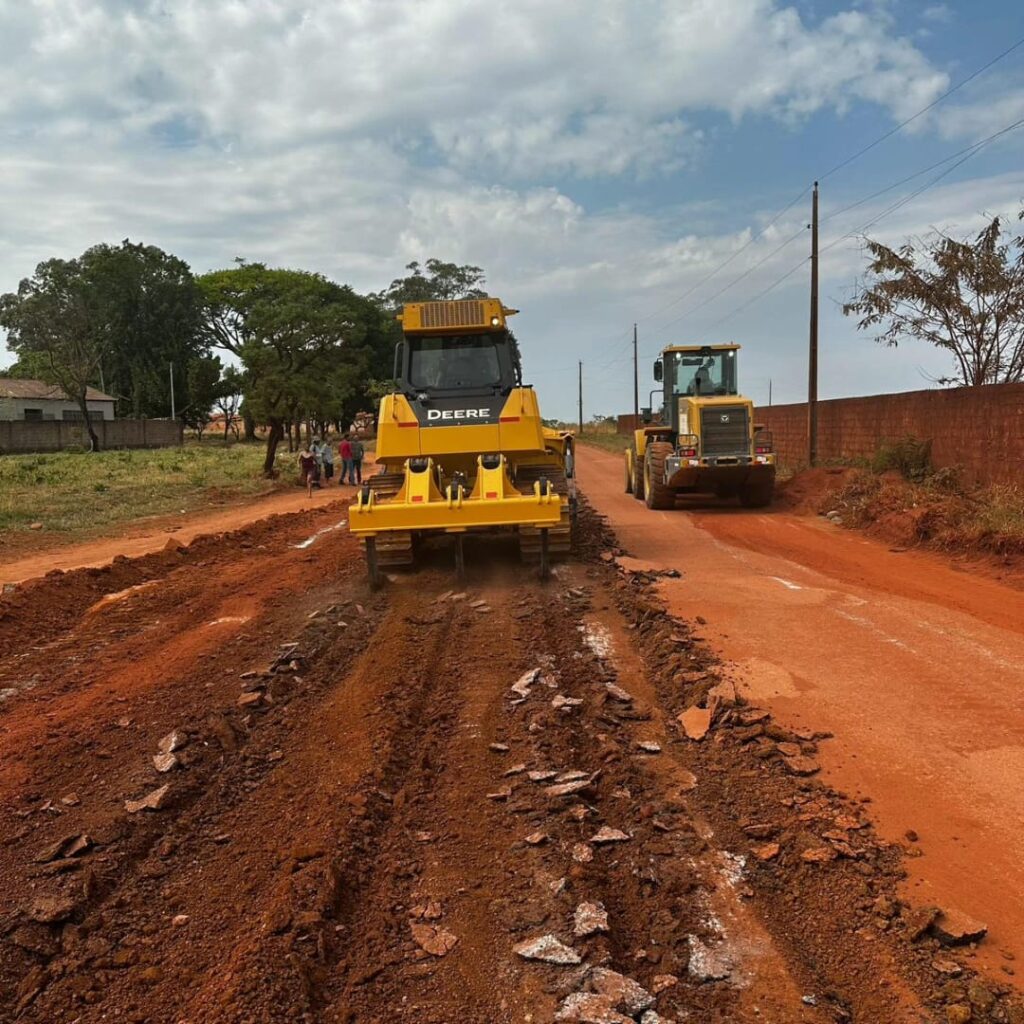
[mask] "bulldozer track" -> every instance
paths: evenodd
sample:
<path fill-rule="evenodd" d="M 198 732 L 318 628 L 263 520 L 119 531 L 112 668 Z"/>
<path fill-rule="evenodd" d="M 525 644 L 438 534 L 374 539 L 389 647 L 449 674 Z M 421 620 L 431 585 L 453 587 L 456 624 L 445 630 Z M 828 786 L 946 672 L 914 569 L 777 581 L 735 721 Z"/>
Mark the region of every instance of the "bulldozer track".
<path fill-rule="evenodd" d="M 555 492 L 562 497 L 570 497 L 569 481 L 563 470 L 547 467 L 527 466 L 516 470 L 515 485 L 520 494 L 528 495 L 533 493 L 534 483 L 543 477 L 547 478 Z M 549 556 L 555 560 L 563 560 L 569 557 L 572 549 L 573 534 L 572 509 L 566 506 L 562 511 L 559 525 L 548 529 Z M 524 562 L 535 563 L 540 562 L 542 538 L 540 529 L 530 526 L 519 526 L 518 531 L 520 555 Z"/>

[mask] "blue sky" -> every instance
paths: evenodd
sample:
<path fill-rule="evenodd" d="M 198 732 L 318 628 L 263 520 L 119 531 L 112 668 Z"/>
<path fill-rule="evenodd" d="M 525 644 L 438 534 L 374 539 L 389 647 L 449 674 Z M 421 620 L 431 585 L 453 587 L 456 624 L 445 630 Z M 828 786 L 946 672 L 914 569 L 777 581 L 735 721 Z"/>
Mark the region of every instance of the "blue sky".
<path fill-rule="evenodd" d="M 235 256 L 316 270 L 365 290 L 383 287 L 411 260 L 432 256 L 484 266 L 493 292 L 523 311 L 516 322 L 527 370 L 549 415 L 574 416 L 577 359 L 584 360 L 586 413 L 627 411 L 633 404 L 629 336 L 639 321 L 642 391 L 649 389 L 651 356 L 664 343 L 735 340 L 744 344 L 740 379 L 757 400 L 799 400 L 806 383 L 808 195 L 762 230 L 810 182 L 941 95 L 1024 35 L 1024 12 L 1009 0 L 984 2 L 699 0 L 258 0 L 209 3 L 198 0 L 30 0 L 0 7 L 0 291 L 10 290 L 43 258 L 75 255 L 90 244 L 129 237 L 174 251 L 199 272 L 229 264 Z M 922 388 L 948 368 L 941 355 L 915 344 L 882 350 L 838 312 L 862 268 L 857 229 L 942 170 L 943 166 L 841 216 L 828 215 L 1024 117 L 1023 46 L 868 154 L 822 180 L 822 236 L 822 254 L 822 396 Z M 935 228 L 967 234 L 994 212 L 1013 216 L 1024 203 L 1023 127 L 986 147 L 928 190 L 875 223 L 868 233 L 892 244 Z"/>

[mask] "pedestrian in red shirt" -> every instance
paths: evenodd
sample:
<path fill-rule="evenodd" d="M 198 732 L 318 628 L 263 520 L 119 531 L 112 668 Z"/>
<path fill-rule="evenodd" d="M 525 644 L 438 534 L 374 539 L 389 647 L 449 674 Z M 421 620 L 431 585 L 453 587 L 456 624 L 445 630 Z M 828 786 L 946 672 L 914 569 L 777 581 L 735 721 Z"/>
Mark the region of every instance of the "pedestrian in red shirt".
<path fill-rule="evenodd" d="M 352 446 L 350 435 L 346 434 L 343 437 L 339 445 L 339 455 L 342 461 L 342 468 L 339 482 L 339 486 L 345 485 L 348 476 L 348 482 L 354 485 L 356 485 Z"/>

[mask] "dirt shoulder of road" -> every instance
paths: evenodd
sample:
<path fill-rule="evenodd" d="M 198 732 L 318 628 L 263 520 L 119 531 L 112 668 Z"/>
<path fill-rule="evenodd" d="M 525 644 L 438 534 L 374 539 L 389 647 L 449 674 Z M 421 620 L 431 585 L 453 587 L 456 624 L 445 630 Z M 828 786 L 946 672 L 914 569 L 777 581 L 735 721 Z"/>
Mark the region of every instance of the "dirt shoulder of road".
<path fill-rule="evenodd" d="M 966 488 L 939 472 L 916 482 L 894 471 L 879 472 L 856 467 L 824 467 L 802 471 L 779 484 L 775 508 L 800 515 L 825 517 L 834 524 L 862 532 L 897 553 L 911 550 L 927 552 L 961 570 L 1024 590 L 1024 492 L 1015 487 Z"/>

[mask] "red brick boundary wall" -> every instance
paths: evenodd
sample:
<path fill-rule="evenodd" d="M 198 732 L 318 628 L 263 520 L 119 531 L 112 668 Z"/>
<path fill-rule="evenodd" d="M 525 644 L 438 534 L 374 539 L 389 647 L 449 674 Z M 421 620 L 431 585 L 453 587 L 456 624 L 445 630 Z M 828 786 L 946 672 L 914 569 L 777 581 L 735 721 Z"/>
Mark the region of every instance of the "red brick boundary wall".
<path fill-rule="evenodd" d="M 818 455 L 821 462 L 873 456 L 882 444 L 908 436 L 932 442 L 932 460 L 937 467 L 961 466 L 967 480 L 980 483 L 1024 483 L 1024 384 L 1003 384 L 970 388 L 940 389 L 823 401 L 819 402 Z M 791 469 L 807 464 L 807 407 L 803 403 L 757 409 L 755 420 L 771 429 L 781 465 Z"/>

